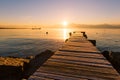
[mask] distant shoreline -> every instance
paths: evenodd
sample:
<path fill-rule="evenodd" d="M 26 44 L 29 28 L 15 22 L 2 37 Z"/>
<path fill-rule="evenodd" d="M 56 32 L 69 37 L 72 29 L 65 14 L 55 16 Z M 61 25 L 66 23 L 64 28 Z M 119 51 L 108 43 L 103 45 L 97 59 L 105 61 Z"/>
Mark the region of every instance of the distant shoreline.
<path fill-rule="evenodd" d="M 0 28 L 1 29 L 33 29 L 31 28 Z"/>
<path fill-rule="evenodd" d="M 67 28 L 89 28 L 93 29 L 91 28 L 102 29 L 120 29 L 120 25 L 116 25 L 106 24 L 101 24 L 95 25 L 89 24 L 91 25 L 87 24 L 71 24 L 67 25 Z M 37 26 L 21 26 L 23 25 L 19 26 L 11 26 L 13 25 L 9 26 L 11 25 L 8 26 L 0 25 L 0 29 L 41 29 L 40 25 L 39 27 Z M 63 25 L 53 25 L 51 26 L 41 26 L 44 28 L 52 28 L 50 29 L 54 28 L 58 29 L 63 28 Z"/>
<path fill-rule="evenodd" d="M 82 26 L 78 25 L 80 26 L 69 26 L 66 28 L 85 28 L 98 29 L 120 29 L 120 26 L 84 26 L 86 25 Z M 14 27 L 9 27 L 11 28 L 7 27 L 0 27 L 0 29 L 42 29 L 40 28 L 34 28 L 32 27 L 22 28 L 18 27 L 20 28 Z M 50 29 L 54 28 L 59 29 L 64 27 L 60 26 L 58 27 L 44 27 L 46 28 L 50 28 Z"/>

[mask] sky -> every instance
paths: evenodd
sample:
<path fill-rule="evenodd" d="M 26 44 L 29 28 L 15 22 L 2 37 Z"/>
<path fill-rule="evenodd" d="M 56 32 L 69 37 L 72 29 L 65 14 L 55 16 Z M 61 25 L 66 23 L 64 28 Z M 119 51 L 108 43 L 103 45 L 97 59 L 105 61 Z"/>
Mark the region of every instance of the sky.
<path fill-rule="evenodd" d="M 46 25 L 53 24 L 59 24 L 65 21 L 69 23 L 84 24 L 105 24 L 103 23 L 112 24 L 120 24 L 120 0 L 0 0 L 0 25 L 43 25 L 48 24 Z"/>

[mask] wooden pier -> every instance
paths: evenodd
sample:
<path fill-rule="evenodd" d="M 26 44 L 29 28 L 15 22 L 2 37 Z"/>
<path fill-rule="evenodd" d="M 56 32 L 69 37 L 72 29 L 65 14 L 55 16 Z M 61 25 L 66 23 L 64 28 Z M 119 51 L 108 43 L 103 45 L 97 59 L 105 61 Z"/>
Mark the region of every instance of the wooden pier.
<path fill-rule="evenodd" d="M 112 67 L 112 66 L 104 57 L 96 47 L 89 41 L 84 37 L 83 36 L 81 32 L 75 32 L 61 48 L 57 51 L 56 51 L 54 55 L 50 58 L 38 69 L 37 70 L 34 74 L 30 76 L 28 80 L 120 80 L 120 77 L 116 70 Z"/>

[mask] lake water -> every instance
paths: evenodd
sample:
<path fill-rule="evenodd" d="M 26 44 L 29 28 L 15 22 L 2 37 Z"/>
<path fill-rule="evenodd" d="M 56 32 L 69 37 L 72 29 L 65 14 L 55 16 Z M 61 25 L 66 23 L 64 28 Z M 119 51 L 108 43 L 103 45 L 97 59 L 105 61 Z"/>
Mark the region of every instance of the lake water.
<path fill-rule="evenodd" d="M 78 31 L 85 31 L 87 33 L 88 37 L 88 39 L 93 39 L 97 41 L 97 46 L 100 51 L 109 50 L 116 51 L 120 52 L 120 29 L 106 29 L 88 28 L 69 28 L 71 29 L 65 28 L 42 28 L 41 30 L 37 29 L 34 30 L 30 29 L 0 29 L 0 56 L 12 56 L 23 57 L 33 55 L 35 55 L 44 51 L 48 49 L 49 50 L 55 51 L 60 47 L 62 46 L 65 40 L 65 39 L 69 38 L 68 32 Z M 48 32 L 48 34 L 45 33 Z"/>

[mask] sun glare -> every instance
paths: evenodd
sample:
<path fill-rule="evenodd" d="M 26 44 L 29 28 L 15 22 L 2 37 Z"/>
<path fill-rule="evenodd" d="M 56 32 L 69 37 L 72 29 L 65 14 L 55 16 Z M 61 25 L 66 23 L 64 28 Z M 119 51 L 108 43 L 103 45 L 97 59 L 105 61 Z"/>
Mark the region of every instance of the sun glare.
<path fill-rule="evenodd" d="M 64 26 L 67 26 L 68 24 L 67 20 L 66 22 L 65 20 L 63 23 Z"/>

